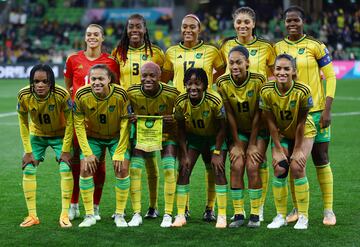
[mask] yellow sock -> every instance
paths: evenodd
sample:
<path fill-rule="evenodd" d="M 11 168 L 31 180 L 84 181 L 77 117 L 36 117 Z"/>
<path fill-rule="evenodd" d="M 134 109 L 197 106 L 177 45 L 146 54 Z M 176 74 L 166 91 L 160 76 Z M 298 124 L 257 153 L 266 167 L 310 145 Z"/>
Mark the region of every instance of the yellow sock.
<path fill-rule="evenodd" d="M 244 191 L 241 189 L 233 189 L 232 187 L 231 192 L 231 196 L 233 204 L 234 210 L 234 214 L 244 214 Z"/>
<path fill-rule="evenodd" d="M 142 168 L 143 168 L 145 164 L 145 160 L 143 158 L 139 157 L 132 157 L 131 160 L 130 176 L 131 178 L 130 182 L 131 184 L 130 189 L 132 206 L 134 213 L 140 213 L 141 211 L 141 182 Z"/>
<path fill-rule="evenodd" d="M 269 176 L 269 168 L 266 162 L 265 162 L 260 165 L 260 171 L 259 169 L 260 176 L 262 183 L 262 193 L 260 201 L 260 205 L 262 206 L 266 203 L 265 202 L 267 195 L 268 190 Z"/>
<path fill-rule="evenodd" d="M 79 186 L 80 188 L 81 195 L 86 213 L 86 215 L 93 215 L 94 213 L 93 201 L 94 187 L 94 183 L 93 176 L 85 177 L 80 176 Z"/>
<path fill-rule="evenodd" d="M 176 188 L 175 171 L 175 157 L 163 157 L 161 161 L 162 163 L 164 174 L 164 194 L 165 210 L 164 210 L 166 214 L 172 215 L 173 209 L 175 192 Z"/>
<path fill-rule="evenodd" d="M 324 206 L 324 209 L 333 210 L 333 175 L 332 170 L 329 163 L 328 165 L 320 166 L 316 166 L 316 170 L 318 179 L 322 193 Z"/>
<path fill-rule="evenodd" d="M 207 208 L 212 209 L 213 211 L 215 204 L 216 197 L 215 186 L 215 176 L 213 168 L 212 169 L 211 164 L 205 164 L 206 169 L 205 173 L 206 172 L 205 176 L 207 192 Z"/>
<path fill-rule="evenodd" d="M 178 185 L 176 186 L 177 200 L 177 207 L 178 215 L 184 215 L 185 213 L 185 209 L 188 196 L 189 192 L 189 184 L 185 185 Z"/>
<path fill-rule="evenodd" d="M 59 166 L 60 177 L 61 181 L 61 190 L 62 206 L 61 217 L 66 216 L 67 218 L 69 209 L 74 184 L 73 177 L 70 167 L 66 163 L 62 162 L 61 162 Z"/>
<path fill-rule="evenodd" d="M 227 200 L 227 185 L 215 185 L 216 196 L 218 209 L 218 215 L 221 216 L 226 216 Z"/>
<path fill-rule="evenodd" d="M 124 212 L 126 205 L 129 191 L 130 185 L 130 176 L 128 176 L 124 178 L 120 178 L 116 177 L 115 191 L 116 195 L 116 213 L 119 214 L 124 214 Z"/>
<path fill-rule="evenodd" d="M 287 212 L 287 199 L 288 195 L 287 178 L 280 178 L 274 177 L 273 180 L 272 184 L 274 199 L 277 212 L 277 214 L 281 214 L 284 218 L 286 216 Z"/>
<path fill-rule="evenodd" d="M 250 214 L 255 215 L 259 215 L 260 204 L 262 193 L 262 189 L 249 189 L 250 204 L 251 208 Z"/>
<path fill-rule="evenodd" d="M 309 199 L 309 185 L 306 175 L 305 177 L 297 179 L 295 179 L 294 185 L 297 202 L 298 210 L 299 214 L 303 214 L 304 216 L 308 217 Z"/>
<path fill-rule="evenodd" d="M 289 175 L 289 181 L 291 194 L 291 198 L 293 203 L 293 207 L 296 208 L 298 208 L 296 196 L 295 189 L 294 179 L 295 180 L 291 175 L 291 170 L 289 173 L 290 177 Z"/>
<path fill-rule="evenodd" d="M 146 165 L 145 165 L 147 173 L 147 177 L 149 194 L 149 206 L 153 208 L 157 208 L 158 206 L 158 189 L 159 177 L 159 173 L 156 155 L 149 157 L 146 158 Z"/>
<path fill-rule="evenodd" d="M 36 190 L 37 186 L 36 179 L 36 170 L 38 169 L 31 164 L 27 164 L 23 171 L 23 189 L 26 202 L 29 216 L 37 216 L 36 205 Z"/>

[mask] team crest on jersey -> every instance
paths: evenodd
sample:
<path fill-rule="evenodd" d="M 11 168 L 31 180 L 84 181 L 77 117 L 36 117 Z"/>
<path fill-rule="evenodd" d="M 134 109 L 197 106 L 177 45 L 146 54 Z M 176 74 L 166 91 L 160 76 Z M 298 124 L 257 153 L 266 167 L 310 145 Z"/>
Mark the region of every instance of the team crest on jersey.
<path fill-rule="evenodd" d="M 200 59 L 202 57 L 203 53 L 198 53 L 194 56 L 198 59 Z"/>
<path fill-rule="evenodd" d="M 114 112 L 115 108 L 115 105 L 110 105 L 109 108 L 109 112 Z"/>
<path fill-rule="evenodd" d="M 55 105 L 49 105 L 48 108 L 49 111 L 54 111 L 55 107 Z"/>
<path fill-rule="evenodd" d="M 144 54 L 142 56 L 142 60 L 146 61 L 148 57 L 148 55 Z"/>
<path fill-rule="evenodd" d="M 202 114 L 203 117 L 206 118 L 209 116 L 209 111 L 204 111 Z"/>
<path fill-rule="evenodd" d="M 304 53 L 305 52 L 305 48 L 301 48 L 299 49 L 298 50 L 298 54 L 300 55 Z"/>
<path fill-rule="evenodd" d="M 180 55 L 176 58 L 182 58 L 182 55 Z"/>
<path fill-rule="evenodd" d="M 36 109 L 34 108 L 33 107 L 31 111 L 32 113 L 36 112 Z"/>
<path fill-rule="evenodd" d="M 254 94 L 254 90 L 251 90 L 247 92 L 247 96 L 250 97 L 252 97 Z"/>
<path fill-rule="evenodd" d="M 78 65 L 77 69 L 78 68 L 79 69 L 83 69 L 83 65 L 82 64 Z"/>
<path fill-rule="evenodd" d="M 250 55 L 253 56 L 255 56 L 257 52 L 258 51 L 254 49 L 250 51 Z"/>
<path fill-rule="evenodd" d="M 235 95 L 233 94 L 230 95 L 231 98 L 235 98 Z"/>
<path fill-rule="evenodd" d="M 145 122 L 145 126 L 148 128 L 152 128 L 154 125 L 154 120 L 150 119 L 147 119 Z"/>
<path fill-rule="evenodd" d="M 159 106 L 159 111 L 162 112 L 166 110 L 166 105 L 164 104 Z"/>
<path fill-rule="evenodd" d="M 96 110 L 93 106 L 90 110 L 92 112 L 94 112 Z"/>
<path fill-rule="evenodd" d="M 290 101 L 290 108 L 294 108 L 296 105 L 296 100 L 292 100 L 294 101 Z"/>

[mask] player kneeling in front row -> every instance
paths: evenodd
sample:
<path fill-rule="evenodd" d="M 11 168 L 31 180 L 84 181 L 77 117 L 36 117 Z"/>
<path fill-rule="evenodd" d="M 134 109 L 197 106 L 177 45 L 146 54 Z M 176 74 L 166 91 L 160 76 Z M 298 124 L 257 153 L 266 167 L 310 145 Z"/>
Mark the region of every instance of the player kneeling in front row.
<path fill-rule="evenodd" d="M 175 164 L 177 151 L 176 138 L 176 123 L 172 115 L 176 98 L 180 92 L 175 88 L 160 82 L 161 71 L 159 66 L 151 61 L 143 65 L 141 69 L 141 84 L 132 86 L 128 89 L 128 93 L 133 113 L 131 119 L 134 124 L 137 120 L 137 137 L 142 139 L 134 140 L 132 152 L 130 173 L 131 177 L 131 197 L 134 213 L 132 220 L 127 224 L 130 226 L 138 226 L 142 224 L 141 209 L 141 176 L 142 170 L 145 165 L 145 157 L 155 151 L 161 149 L 161 163 L 164 173 L 164 193 L 165 213 L 160 227 L 170 227 L 172 223 L 172 216 L 175 192 L 176 185 Z M 154 125 L 158 126 L 159 132 L 157 136 L 146 136 L 148 132 L 155 129 Z M 161 134 L 161 122 L 159 126 L 157 121 L 162 121 L 162 137 Z M 154 141 L 157 137 L 158 141 Z"/>
<path fill-rule="evenodd" d="M 184 84 L 186 88 L 186 93 L 181 94 L 177 99 L 175 105 L 175 118 L 178 124 L 178 134 L 180 158 L 180 165 L 177 183 L 177 203 L 178 213 L 172 226 L 175 227 L 180 227 L 186 224 L 185 211 L 186 204 L 189 192 L 189 183 L 191 173 L 200 154 L 201 154 L 205 164 L 210 162 L 215 172 L 215 187 L 218 209 L 217 228 L 226 228 L 226 213 L 227 183 L 225 171 L 226 146 L 224 142 L 226 130 L 225 117 L 225 112 L 222 100 L 219 94 L 211 89 L 207 89 L 208 85 L 208 81 L 205 70 L 198 68 L 189 68 L 184 75 Z"/>
<path fill-rule="evenodd" d="M 56 152 L 56 157 L 59 162 L 59 170 L 61 178 L 61 187 L 62 209 L 59 222 L 61 227 L 71 227 L 72 225 L 69 220 L 68 213 L 73 186 L 73 179 L 69 163 L 71 157 L 70 152 L 73 134 L 72 109 L 72 102 L 68 93 L 65 89 L 55 84 L 54 74 L 50 66 L 42 64 L 35 65 L 30 73 L 30 85 L 20 90 L 18 94 L 18 103 L 17 108 L 19 119 L 20 132 L 25 152 L 22 162 L 23 174 L 23 188 L 29 216 L 19 225 L 22 227 L 28 227 L 41 223 L 37 217 L 36 204 L 36 189 L 37 185 L 36 178 L 37 167 L 41 161 L 43 161 L 46 149 L 50 146 Z M 30 125 L 28 119 L 29 115 L 31 120 Z"/>
<path fill-rule="evenodd" d="M 266 119 L 272 140 L 272 163 L 274 168 L 273 191 L 277 215 L 267 227 L 270 229 L 279 228 L 287 224 L 285 219 L 287 212 L 288 189 L 287 184 L 287 177 L 290 170 L 295 179 L 295 190 L 296 200 L 299 212 L 299 217 L 294 229 L 307 229 L 308 225 L 309 189 L 309 184 L 306 175 L 306 160 L 311 151 L 316 130 L 313 121 L 308 117 L 308 113 L 313 104 L 310 88 L 304 84 L 296 81 L 296 62 L 289 54 L 281 54 L 276 58 L 274 72 L 275 82 L 266 83 L 262 88 L 260 92 L 260 107 L 263 111 Z"/>
<path fill-rule="evenodd" d="M 74 124 L 81 151 L 80 190 L 86 213 L 85 219 L 80 223 L 79 227 L 89 227 L 95 224 L 93 200 L 94 186 L 93 174 L 99 166 L 98 160 L 101 155 L 104 148 L 108 148 L 113 161 L 114 170 L 116 178 L 115 190 L 116 194 L 116 213 L 114 221 L 117 227 L 126 227 L 128 226 L 124 218 L 124 210 L 126 205 L 130 184 L 130 180 L 128 171 L 130 155 L 127 149 L 129 145 L 129 132 L 128 115 L 129 103 L 126 91 L 120 86 L 114 84 L 114 77 L 108 67 L 102 64 L 92 66 L 89 72 L 90 85 L 86 85 L 78 90 L 75 97 L 74 110 Z"/>

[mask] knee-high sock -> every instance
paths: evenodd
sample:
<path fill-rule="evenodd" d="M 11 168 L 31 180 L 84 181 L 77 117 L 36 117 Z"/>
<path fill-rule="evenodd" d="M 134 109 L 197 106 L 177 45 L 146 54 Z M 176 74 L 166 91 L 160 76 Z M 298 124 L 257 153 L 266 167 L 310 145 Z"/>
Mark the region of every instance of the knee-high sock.
<path fill-rule="evenodd" d="M 244 214 L 244 191 L 241 189 L 237 189 L 231 188 L 231 193 L 232 203 L 233 201 L 234 214 Z"/>
<path fill-rule="evenodd" d="M 333 210 L 333 175 L 332 170 L 329 163 L 328 165 L 320 166 L 316 166 L 317 177 L 319 182 L 322 193 L 324 208 L 325 209 Z"/>
<path fill-rule="evenodd" d="M 146 160 L 146 165 L 145 165 L 147 173 L 147 178 L 149 194 L 149 207 L 156 208 L 158 207 L 158 190 L 159 176 L 159 172 L 157 163 L 157 159 L 156 155 L 151 157 L 147 157 Z"/>
<path fill-rule="evenodd" d="M 61 181 L 61 192 L 62 204 L 61 217 L 66 216 L 68 216 L 68 211 L 70 204 L 71 197 L 72 195 L 74 182 L 72 173 L 70 167 L 66 163 L 62 162 L 61 162 L 59 166 L 60 177 Z"/>
<path fill-rule="evenodd" d="M 216 198 L 215 185 L 215 175 L 214 170 L 211 165 L 212 164 L 205 164 L 206 170 L 205 178 L 206 182 L 207 194 L 207 207 L 213 210 L 214 208 Z"/>
<path fill-rule="evenodd" d="M 106 167 L 105 160 L 100 161 L 100 162 L 94 175 L 94 182 L 95 186 L 94 195 L 94 204 L 99 205 L 100 203 L 101 198 L 106 175 Z"/>
<path fill-rule="evenodd" d="M 257 215 L 259 215 L 260 203 L 262 195 L 262 189 L 249 189 L 250 204 L 251 208 L 250 214 Z"/>
<path fill-rule="evenodd" d="M 177 207 L 178 215 L 184 215 L 185 213 L 185 209 L 188 196 L 189 192 L 189 184 L 185 184 L 187 185 L 178 185 L 176 186 L 177 200 Z"/>
<path fill-rule="evenodd" d="M 215 185 L 216 196 L 218 209 L 218 215 L 221 216 L 226 216 L 227 200 L 227 185 Z"/>
<path fill-rule="evenodd" d="M 71 199 L 71 203 L 76 204 L 77 204 L 79 200 L 79 196 L 80 190 L 79 186 L 80 170 L 80 161 L 76 161 L 79 162 L 79 163 L 73 163 L 72 161 L 71 169 L 73 176 L 74 183 L 72 195 Z"/>
<path fill-rule="evenodd" d="M 260 205 L 263 206 L 265 203 L 266 198 L 268 190 L 269 178 L 269 168 L 266 162 L 266 161 L 260 165 L 260 171 L 259 169 L 260 176 L 262 183 L 262 193 L 260 201 Z"/>
<path fill-rule="evenodd" d="M 164 172 L 164 192 L 165 212 L 167 214 L 172 215 L 176 186 L 175 169 L 175 157 L 165 157 L 161 160 Z"/>
<path fill-rule="evenodd" d="M 124 178 L 120 178 L 116 177 L 115 191 L 116 195 L 116 213 L 119 214 L 124 214 L 124 212 L 126 205 L 129 191 L 130 185 L 130 176 L 128 176 Z"/>
<path fill-rule="evenodd" d="M 294 183 L 295 191 L 297 202 L 298 210 L 299 214 L 303 214 L 304 216 L 308 217 L 309 199 L 309 185 L 306 175 L 305 177 L 297 179 L 295 179 Z"/>
<path fill-rule="evenodd" d="M 141 211 L 141 180 L 142 170 L 145 164 L 145 160 L 143 158 L 139 157 L 132 157 L 131 160 L 130 175 L 131 179 L 130 181 L 131 187 L 130 185 L 131 200 L 134 213 L 140 213 Z"/>
<path fill-rule="evenodd" d="M 85 177 L 80 176 L 80 180 L 79 185 L 82 198 L 84 206 L 86 213 L 86 215 L 93 215 L 94 213 L 93 199 L 94 189 L 94 185 L 93 176 Z"/>
<path fill-rule="evenodd" d="M 281 214 L 284 218 L 286 216 L 287 212 L 287 201 L 288 195 L 287 178 L 280 178 L 274 177 L 273 180 L 272 184 L 274 199 L 277 212 L 277 214 Z"/>
<path fill-rule="evenodd" d="M 36 188 L 37 190 L 36 174 L 37 168 L 35 167 L 31 164 L 27 164 L 23 171 L 23 188 L 25 199 L 27 205 L 28 213 L 29 216 L 37 216 L 36 205 Z"/>
<path fill-rule="evenodd" d="M 298 208 L 296 195 L 295 190 L 295 185 L 294 180 L 296 180 L 292 177 L 291 170 L 289 171 L 289 175 L 290 173 L 289 180 L 291 195 L 294 209 L 295 208 Z"/>

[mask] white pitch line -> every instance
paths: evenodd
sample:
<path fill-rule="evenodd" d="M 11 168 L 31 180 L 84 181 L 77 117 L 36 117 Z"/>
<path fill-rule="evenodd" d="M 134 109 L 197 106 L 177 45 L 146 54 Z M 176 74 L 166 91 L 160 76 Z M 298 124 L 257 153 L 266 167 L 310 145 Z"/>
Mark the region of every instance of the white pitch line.
<path fill-rule="evenodd" d="M 332 113 L 332 116 L 351 116 L 360 115 L 360 112 L 344 112 L 340 113 Z"/>
<path fill-rule="evenodd" d="M 11 116 L 13 116 L 17 115 L 17 112 L 9 112 L 7 113 L 0 113 L 0 118 Z"/>
<path fill-rule="evenodd" d="M 360 101 L 360 97 L 354 97 L 340 96 L 335 96 L 335 99 L 333 100 L 341 100 L 356 101 Z"/>

